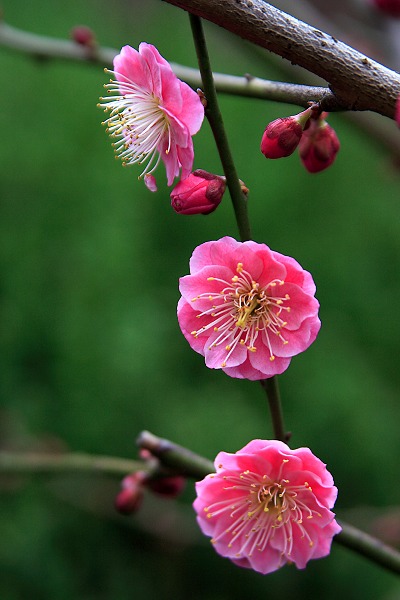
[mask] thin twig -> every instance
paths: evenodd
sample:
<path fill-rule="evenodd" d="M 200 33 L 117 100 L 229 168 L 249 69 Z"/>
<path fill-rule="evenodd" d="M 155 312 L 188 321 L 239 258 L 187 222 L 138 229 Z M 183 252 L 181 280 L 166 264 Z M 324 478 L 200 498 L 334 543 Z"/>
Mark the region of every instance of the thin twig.
<path fill-rule="evenodd" d="M 122 475 L 139 470 L 146 470 L 146 464 L 142 462 L 126 459 L 114 457 L 93 455 L 81 453 L 71 453 L 49 454 L 34 452 L 22 452 L 0 451 L 0 472 L 17 474 L 40 473 L 69 472 L 87 472 L 92 473 L 97 472 L 105 474 Z"/>
<path fill-rule="evenodd" d="M 231 198 L 240 235 L 241 242 L 251 239 L 251 232 L 247 209 L 247 199 L 241 187 L 225 130 L 222 115 L 220 111 L 209 58 L 203 29 L 201 19 L 193 15 L 189 15 L 203 86 L 207 104 L 205 112 L 211 127 L 225 175 Z"/>
<path fill-rule="evenodd" d="M 321 102 L 324 109 L 330 111 L 343 110 L 343 106 L 338 103 L 335 97 L 327 87 L 272 81 L 259 78 L 251 75 L 237 76 L 219 73 L 214 73 L 214 82 L 218 92 L 227 94 L 264 99 L 307 107 L 309 101 Z M 11 26 L 4 22 L 0 21 L 0 46 L 24 53 L 39 59 L 52 59 L 74 61 L 111 67 L 114 58 L 118 53 L 117 49 L 99 46 L 92 48 L 86 48 L 73 41 L 58 39 L 27 32 Z M 199 70 L 175 63 L 170 63 L 175 74 L 195 89 L 201 87 L 202 82 Z"/>

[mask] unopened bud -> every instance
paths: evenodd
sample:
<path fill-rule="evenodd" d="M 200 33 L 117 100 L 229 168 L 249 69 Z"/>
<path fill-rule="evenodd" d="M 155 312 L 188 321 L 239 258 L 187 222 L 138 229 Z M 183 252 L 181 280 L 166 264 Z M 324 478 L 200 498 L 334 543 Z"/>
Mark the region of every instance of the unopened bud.
<path fill-rule="evenodd" d="M 147 476 L 146 472 L 139 471 L 125 477 L 121 483 L 122 489 L 115 499 L 114 504 L 117 511 L 122 514 L 129 515 L 139 510 L 143 500 L 143 483 Z"/>
<path fill-rule="evenodd" d="M 153 492 L 162 496 L 171 498 L 175 498 L 181 494 L 185 486 L 186 481 L 184 477 L 180 476 L 172 476 L 170 477 L 163 477 L 155 479 L 150 479 L 145 482 L 146 487 Z"/>
<path fill-rule="evenodd" d="M 400 0 L 373 0 L 374 5 L 382 12 L 383 12 L 389 16 L 396 18 L 400 18 Z"/>
<path fill-rule="evenodd" d="M 312 113 L 312 109 L 310 108 L 296 115 L 277 119 L 268 124 L 262 137 L 261 146 L 261 151 L 267 158 L 274 159 L 286 157 L 292 154 L 297 147 L 302 136 L 304 128 Z"/>
<path fill-rule="evenodd" d="M 185 179 L 180 181 L 175 187 L 170 194 L 172 207 L 177 213 L 186 215 L 199 214 L 208 214 L 215 210 L 220 203 L 226 188 L 225 178 L 220 176 L 214 175 L 202 170 L 196 170 Z"/>
<path fill-rule="evenodd" d="M 80 25 L 73 28 L 70 33 L 72 39 L 78 44 L 92 49 L 96 47 L 97 44 L 95 36 L 92 30 L 86 26 Z"/>
<path fill-rule="evenodd" d="M 323 118 L 327 113 L 323 113 L 322 117 L 315 119 L 311 119 L 309 123 L 309 127 L 305 130 L 299 144 L 299 152 L 301 161 L 307 170 L 312 173 L 320 172 L 330 166 L 334 161 L 337 153 L 340 147 L 340 143 L 334 130 Z"/>

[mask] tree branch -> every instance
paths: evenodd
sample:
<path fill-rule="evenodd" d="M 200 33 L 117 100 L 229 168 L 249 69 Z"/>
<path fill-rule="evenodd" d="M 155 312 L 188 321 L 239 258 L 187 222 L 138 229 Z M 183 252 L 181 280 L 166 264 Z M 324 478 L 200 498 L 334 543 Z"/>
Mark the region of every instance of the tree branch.
<path fill-rule="evenodd" d="M 217 73 L 213 73 L 215 85 L 218 92 L 235 95 L 269 100 L 279 102 L 292 103 L 306 108 L 310 100 L 323 103 L 323 108 L 330 111 L 342 110 L 331 91 L 327 87 L 272 81 L 258 78 L 251 75 L 239 76 Z M 93 48 L 86 48 L 72 41 L 48 37 L 21 30 L 0 21 L 0 46 L 27 54 L 39 59 L 53 59 L 83 62 L 112 67 L 113 59 L 118 53 L 117 49 L 99 46 Z M 202 87 L 202 80 L 198 70 L 175 63 L 170 63 L 173 70 L 177 76 L 194 88 Z"/>
<path fill-rule="evenodd" d="M 262 0 L 225 0 L 219 3 L 212 0 L 163 0 L 169 3 L 208 20 L 308 70 L 326 80 L 340 105 L 350 110 L 370 110 L 394 119 L 396 100 L 400 93 L 400 74 L 385 67 L 331 36 L 279 10 Z"/>
<path fill-rule="evenodd" d="M 146 464 L 142 462 L 126 459 L 114 457 L 92 455 L 80 453 L 68 453 L 52 454 L 32 452 L 22 452 L 0 451 L 0 473 L 7 473 L 18 474 L 64 472 L 98 472 L 104 474 L 110 474 L 123 476 L 131 472 L 148 469 Z"/>
<path fill-rule="evenodd" d="M 143 462 L 114 457 L 90 455 L 78 453 L 52 454 L 25 452 L 0 451 L 0 474 L 11 474 L 15 475 L 24 474 L 78 472 L 113 474 L 119 476 L 124 476 L 137 470 L 145 470 L 150 467 Z M 147 431 L 143 431 L 137 441 L 139 447 L 147 450 L 158 459 L 160 466 L 194 479 L 198 481 L 216 470 L 212 462 L 193 452 L 166 439 L 160 438 Z M 400 553 L 395 549 L 353 526 L 339 521 L 343 531 L 334 537 L 334 541 L 364 556 L 373 562 L 395 573 L 400 573 Z"/>

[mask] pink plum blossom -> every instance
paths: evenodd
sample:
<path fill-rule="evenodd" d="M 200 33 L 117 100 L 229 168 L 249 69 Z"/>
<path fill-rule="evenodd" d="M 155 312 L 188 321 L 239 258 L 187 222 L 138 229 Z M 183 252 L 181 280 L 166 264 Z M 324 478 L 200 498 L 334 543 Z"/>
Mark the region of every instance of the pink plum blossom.
<path fill-rule="evenodd" d="M 199 525 L 204 534 L 211 537 L 211 543 L 219 554 L 230 559 L 237 565 L 265 574 L 275 571 L 286 563 L 294 563 L 299 570 L 304 568 L 309 560 L 323 557 L 329 554 L 333 536 L 340 532 L 341 528 L 334 519 L 335 515 L 331 511 L 337 496 L 337 489 L 325 465 L 307 448 L 290 449 L 284 442 L 256 439 L 234 454 L 220 451 L 215 460 L 216 473 L 210 474 L 196 484 L 197 497 L 193 504 Z"/>
<path fill-rule="evenodd" d="M 208 368 L 221 369 L 231 377 L 259 380 L 271 377 L 286 370 L 292 357 L 305 350 L 315 339 L 320 328 L 318 314 L 319 304 L 314 295 L 316 290 L 312 277 L 292 258 L 270 250 L 268 246 L 251 241 L 240 243 L 229 236 L 219 240 L 206 242 L 196 248 L 190 261 L 190 275 L 180 278 L 180 291 L 182 296 L 178 304 L 178 319 L 181 330 L 193 349 L 204 356 Z"/>
<path fill-rule="evenodd" d="M 114 72 L 115 80 L 106 85 L 110 96 L 103 98 L 100 106 L 111 113 L 104 123 L 111 137 L 117 140 L 114 144 L 116 154 L 122 161 L 124 165 L 138 164 L 145 165 L 140 177 L 148 176 L 155 171 L 160 161 L 165 163 L 168 185 L 172 185 L 174 179 L 180 172 L 183 179 L 191 173 L 194 157 L 192 137 L 200 129 L 204 116 L 204 108 L 197 93 L 176 77 L 167 61 L 162 57 L 154 46 L 143 42 L 139 46 L 139 51 L 125 45 L 114 59 Z M 152 191 L 156 188 L 155 180 L 148 180 Z"/>

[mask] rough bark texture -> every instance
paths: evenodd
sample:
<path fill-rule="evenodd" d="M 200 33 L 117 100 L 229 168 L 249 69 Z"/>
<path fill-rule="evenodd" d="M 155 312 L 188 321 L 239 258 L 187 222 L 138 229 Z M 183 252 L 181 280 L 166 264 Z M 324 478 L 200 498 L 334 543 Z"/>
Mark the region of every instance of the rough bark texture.
<path fill-rule="evenodd" d="M 222 2 L 214 0 L 164 0 L 169 3 L 208 20 L 296 64 L 301 66 L 326 80 L 339 103 L 345 108 L 352 110 L 371 110 L 389 117 L 394 118 L 396 100 L 400 93 L 400 74 L 387 68 L 327 34 L 279 10 L 262 0 L 226 0 Z"/>

